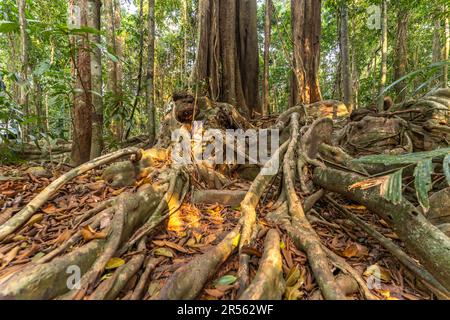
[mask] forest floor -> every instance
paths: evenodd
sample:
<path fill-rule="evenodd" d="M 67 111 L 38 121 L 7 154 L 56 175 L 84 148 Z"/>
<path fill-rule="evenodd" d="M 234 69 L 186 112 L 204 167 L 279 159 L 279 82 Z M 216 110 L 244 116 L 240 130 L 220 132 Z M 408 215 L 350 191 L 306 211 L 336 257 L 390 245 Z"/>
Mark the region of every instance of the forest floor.
<path fill-rule="evenodd" d="M 66 184 L 21 228 L 7 241 L 0 244 L 0 280 L 36 261 L 69 239 L 80 225 L 80 218 L 101 202 L 138 187 L 113 188 L 102 180 L 100 168 L 78 177 Z M 204 205 L 194 204 L 187 198 L 181 208 L 159 227 L 152 238 L 146 242 L 146 259 L 155 258 L 155 268 L 151 275 L 147 292 L 144 293 L 144 299 L 150 299 L 155 296 L 172 273 L 195 256 L 205 252 L 219 242 L 237 223 L 241 215 L 241 207 L 226 207 L 220 204 Z M 342 257 L 367 280 L 371 277 L 378 277 L 379 284 L 370 290 L 378 299 L 401 300 L 431 299 L 432 295 L 388 252 L 375 240 L 320 200 L 314 207 L 319 214 L 312 224 L 323 244 Z M 13 166 L 1 166 L 0 189 L 0 224 L 18 211 L 56 178 L 69 170 L 68 165 L 56 166 L 50 163 L 28 164 Z M 281 245 L 283 276 L 287 283 L 284 299 L 309 299 L 318 289 L 304 253 L 298 250 L 286 233 L 281 232 Z M 198 299 L 237 299 L 237 287 L 236 277 L 239 264 L 239 254 L 233 254 L 222 266 L 219 271 L 206 285 Z M 250 250 L 250 278 L 255 275 L 263 249 L 264 236 L 270 226 L 278 228 L 263 218 L 274 203 L 274 199 L 265 199 L 258 207 L 261 230 L 258 236 L 257 245 Z M 337 198 L 339 202 L 377 230 L 401 246 L 401 242 L 382 219 L 367 211 L 365 207 L 351 202 L 343 198 Z M 110 260 L 99 281 L 105 281 L 114 271 L 135 255 L 143 252 L 133 251 Z M 78 247 L 90 241 L 107 236 L 88 226 L 84 226 L 83 239 L 72 246 Z M 118 295 L 118 299 L 128 299 L 138 282 L 138 271 Z M 249 190 L 250 182 L 235 180 L 231 189 Z M 50 175 L 43 177 L 35 176 L 36 166 L 43 166 Z M 350 297 L 357 300 L 362 298 L 358 292 Z M 142 272 L 148 263 L 143 263 L 141 268 Z M 375 273 L 375 265 L 382 271 Z M 137 181 L 136 187 L 143 182 Z"/>

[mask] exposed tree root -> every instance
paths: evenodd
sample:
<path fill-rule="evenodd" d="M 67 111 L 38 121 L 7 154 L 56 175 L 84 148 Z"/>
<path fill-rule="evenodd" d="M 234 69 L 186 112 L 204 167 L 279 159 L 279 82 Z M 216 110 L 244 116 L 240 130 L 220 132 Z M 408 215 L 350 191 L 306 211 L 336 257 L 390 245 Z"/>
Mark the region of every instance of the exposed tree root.
<path fill-rule="evenodd" d="M 282 259 L 280 249 L 280 238 L 278 233 L 274 228 L 268 231 L 264 244 L 264 253 L 261 259 L 258 271 L 252 282 L 239 298 L 242 300 L 280 300 L 284 292 L 284 281 L 282 271 Z"/>
<path fill-rule="evenodd" d="M 240 292 L 243 292 L 249 284 L 248 267 L 249 255 L 243 252 L 243 247 L 250 246 L 255 239 L 257 233 L 256 226 L 256 207 L 258 204 L 263 193 L 272 179 L 278 172 L 279 163 L 283 157 L 288 145 L 286 142 L 275 152 L 273 157 L 267 163 L 259 175 L 255 179 L 241 204 L 242 216 L 242 232 L 239 247 L 239 265 L 238 276 L 240 288 Z M 272 174 L 264 173 L 264 169 L 268 169 L 272 167 Z M 273 169 L 277 164 L 276 170 Z"/>
<path fill-rule="evenodd" d="M 398 204 L 394 204 L 381 197 L 378 190 L 374 188 L 365 190 L 357 189 L 349 190 L 350 186 L 365 179 L 361 176 L 332 169 L 316 168 L 314 175 L 314 182 L 318 185 L 329 191 L 340 193 L 348 198 L 365 206 L 371 211 L 379 215 L 385 221 L 390 224 L 399 237 L 403 240 L 409 249 L 420 261 L 431 274 L 448 290 L 450 290 L 450 240 L 444 233 L 434 226 L 411 204 L 405 200 L 402 201 Z"/>
<path fill-rule="evenodd" d="M 142 265 L 145 259 L 145 254 L 143 251 L 145 250 L 145 237 L 139 243 L 137 250 L 142 252 L 133 256 L 127 263 L 119 267 L 114 273 L 112 277 L 102 282 L 89 297 L 90 300 L 113 300 L 118 296 L 120 292 L 126 285 L 130 279 L 132 277 L 138 272 Z"/>
<path fill-rule="evenodd" d="M 109 163 L 125 156 L 138 152 L 138 149 L 134 148 L 129 148 L 127 149 L 123 149 L 110 154 L 99 157 L 67 172 L 54 181 L 48 186 L 37 196 L 23 208 L 20 212 L 16 214 L 2 225 L 0 227 L 0 242 L 28 221 L 39 208 L 63 185 L 77 176 L 102 165 Z"/>
<path fill-rule="evenodd" d="M 236 241 L 239 237 L 241 226 L 238 225 L 217 245 L 209 250 L 205 253 L 197 256 L 176 271 L 169 279 L 161 290 L 157 298 L 161 300 L 188 300 L 195 299 L 200 293 L 206 282 L 212 278 L 222 263 L 226 261 L 236 248 Z"/>
<path fill-rule="evenodd" d="M 106 239 L 97 239 L 85 244 L 62 256 L 55 258 L 49 262 L 41 264 L 28 266 L 16 273 L 2 279 L 0 286 L 0 299 L 51 299 L 69 292 L 68 281 L 70 267 L 74 267 L 78 268 L 83 276 L 92 266 L 104 249 L 107 241 Z M 126 239 L 130 237 L 135 230 L 144 223 L 156 208 L 160 202 L 166 189 L 164 186 L 158 186 L 142 185 L 137 193 L 133 194 L 123 195 L 132 206 L 134 209 L 126 212 L 122 239 Z"/>
<path fill-rule="evenodd" d="M 299 129 L 298 122 L 298 114 L 293 114 L 291 119 L 292 131 L 292 138 L 289 144 L 289 147 L 284 160 L 283 168 L 287 199 L 289 209 L 289 213 L 292 218 L 292 225 L 286 228 L 290 235 L 295 237 L 293 239 L 296 245 L 307 254 L 309 263 L 325 299 L 334 300 L 341 300 L 346 299 L 344 294 L 335 281 L 330 264 L 325 253 L 322 248 L 320 240 L 312 227 L 308 221 L 299 198 L 296 193 L 294 184 L 295 180 L 296 165 L 295 152 L 298 146 Z"/>
<path fill-rule="evenodd" d="M 384 236 L 362 220 L 360 219 L 347 209 L 341 206 L 328 195 L 327 194 L 326 199 L 333 207 L 341 212 L 344 216 L 352 221 L 380 243 L 384 247 L 406 267 L 420 279 L 428 284 L 429 284 L 431 290 L 439 297 L 443 299 L 450 299 L 450 292 L 444 287 L 426 270 L 410 257 L 390 239 Z"/>
<path fill-rule="evenodd" d="M 161 258 L 150 258 L 146 265 L 145 269 L 141 276 L 140 277 L 135 289 L 134 290 L 130 298 L 130 300 L 139 300 L 144 296 L 145 292 L 144 292 L 147 288 L 149 279 L 151 275 L 151 274 L 156 267 L 163 259 L 163 258 L 159 257 Z"/>

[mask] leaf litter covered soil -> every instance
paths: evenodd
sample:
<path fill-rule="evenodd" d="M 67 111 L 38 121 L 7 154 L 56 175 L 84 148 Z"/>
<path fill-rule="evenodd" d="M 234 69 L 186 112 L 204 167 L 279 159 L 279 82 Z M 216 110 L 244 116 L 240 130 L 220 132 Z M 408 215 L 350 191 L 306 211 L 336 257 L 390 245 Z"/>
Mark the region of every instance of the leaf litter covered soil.
<path fill-rule="evenodd" d="M 125 191 L 131 191 L 136 187 L 114 188 L 101 179 L 101 170 L 92 170 L 66 184 L 22 227 L 0 244 L 0 280 L 41 259 L 64 243 L 78 231 L 82 235 L 67 248 L 66 253 L 92 240 L 107 237 L 102 230 L 109 221 L 89 221 L 91 211 Z M 218 244 L 238 222 L 241 215 L 241 207 L 225 207 L 219 204 L 207 205 L 194 205 L 187 198 L 181 207 L 153 232 L 153 236 L 146 241 L 144 250 L 133 249 L 109 261 L 98 283 L 105 281 L 119 268 L 136 255 L 144 253 L 146 258 L 140 269 L 128 282 L 118 295 L 118 299 L 129 299 L 149 261 L 154 261 L 154 268 L 150 275 L 148 287 L 143 295 L 143 299 L 151 299 L 155 297 L 171 275 L 179 268 L 198 255 Z M 369 282 L 376 283 L 369 289 L 378 299 L 401 300 L 432 299 L 433 295 L 375 240 L 324 202 L 319 200 L 312 212 L 312 224 L 323 244 L 344 259 Z M 57 177 L 71 168 L 65 166 L 55 167 L 44 163 L 45 170 L 50 174 L 35 176 L 28 166 L 0 166 L 0 220 L 5 221 L 16 213 Z M 307 256 L 297 248 L 285 232 L 280 232 L 283 276 L 287 284 L 282 298 L 292 300 L 317 298 L 318 288 L 307 261 Z M 235 252 L 219 269 L 213 278 L 205 286 L 198 298 L 207 300 L 222 299 L 236 299 L 238 295 L 237 271 L 239 264 L 239 255 Z M 265 199 L 259 208 L 260 228 L 255 245 L 244 249 L 250 257 L 249 269 L 250 279 L 254 279 L 264 248 L 264 238 L 269 228 L 278 228 L 263 218 L 275 204 L 272 199 Z M 384 221 L 361 205 L 353 204 L 343 198 L 337 198 L 339 202 L 377 230 L 400 245 L 402 244 Z M 250 184 L 244 181 L 233 184 L 232 188 L 241 188 L 247 191 Z M 359 293 L 353 293 L 351 299 L 363 299 Z M 240 240 L 235 238 L 237 247 Z"/>

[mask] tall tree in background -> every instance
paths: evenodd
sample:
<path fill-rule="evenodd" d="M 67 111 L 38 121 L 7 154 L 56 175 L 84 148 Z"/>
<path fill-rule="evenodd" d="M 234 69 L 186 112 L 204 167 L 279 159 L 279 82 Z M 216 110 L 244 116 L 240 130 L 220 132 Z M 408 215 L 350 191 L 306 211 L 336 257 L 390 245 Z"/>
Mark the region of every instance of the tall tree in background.
<path fill-rule="evenodd" d="M 92 46 L 91 50 L 91 88 L 92 104 L 93 108 L 92 113 L 92 135 L 91 152 L 90 157 L 92 159 L 100 156 L 103 148 L 103 92 L 102 71 L 101 52 L 100 48 L 96 46 Z M 101 30 L 101 0 L 88 0 L 88 26 L 96 30 Z M 92 34 L 89 36 L 91 42 L 100 44 L 101 40 L 100 34 Z"/>
<path fill-rule="evenodd" d="M 445 42 L 444 57 L 444 61 L 448 61 L 449 60 L 450 42 L 450 29 L 449 20 L 447 17 L 445 20 Z M 449 70 L 448 68 L 448 64 L 445 64 L 444 67 L 443 83 L 445 88 L 448 88 L 448 74 Z"/>
<path fill-rule="evenodd" d="M 243 0 L 239 1 L 227 0 L 200 0 L 198 12 L 199 30 L 196 60 L 192 75 L 192 82 L 197 85 L 205 84 L 209 95 L 212 99 L 227 102 L 236 106 L 244 113 L 251 116 L 254 110 L 261 113 L 261 108 L 259 96 L 259 72 L 257 26 L 257 7 L 256 0 Z"/>
<path fill-rule="evenodd" d="M 386 84 L 387 78 L 387 65 L 388 43 L 388 32 L 387 28 L 388 28 L 387 4 L 387 0 L 382 0 L 381 25 L 381 52 L 382 56 L 381 63 L 381 70 L 379 92 L 378 100 L 377 107 L 378 105 L 378 110 L 382 111 L 384 108 L 384 92 Z"/>
<path fill-rule="evenodd" d="M 154 92 L 154 78 L 155 56 L 155 0 L 148 0 L 148 61 L 147 65 L 146 88 L 146 96 L 147 116 L 148 124 L 147 123 L 150 145 L 155 141 L 156 131 L 156 124 L 155 117 L 156 119 Z"/>
<path fill-rule="evenodd" d="M 340 10 L 340 50 L 341 56 L 342 78 L 343 98 L 348 110 L 351 111 L 353 108 L 352 75 L 350 62 L 349 49 L 348 22 L 348 10 L 346 1 L 341 1 Z"/>
<path fill-rule="evenodd" d="M 73 141 L 72 146 L 71 157 L 73 165 L 79 165 L 90 160 L 91 143 L 92 133 L 92 104 L 91 81 L 91 70 L 90 51 L 88 35 L 83 35 L 72 37 L 72 49 L 73 53 L 72 66 L 72 73 L 74 77 L 73 103 L 72 110 L 73 133 L 72 135 Z M 73 26 L 86 27 L 88 24 L 87 18 L 88 14 L 88 0 L 71 0 L 69 4 L 69 17 Z"/>
<path fill-rule="evenodd" d="M 441 61 L 441 41 L 440 37 L 441 29 L 441 24 L 440 20 L 436 19 L 434 23 L 434 30 L 432 48 L 432 62 L 435 63 Z"/>
<path fill-rule="evenodd" d="M 17 3 L 19 15 L 19 19 L 21 51 L 20 55 L 21 69 L 21 79 L 22 85 L 20 86 L 19 99 L 19 105 L 21 105 L 26 116 L 30 115 L 29 114 L 29 101 L 28 88 L 29 60 L 29 41 L 27 31 L 27 22 L 25 13 L 26 11 L 26 0 L 17 0 Z M 23 133 L 25 141 L 29 140 L 28 139 L 29 129 L 26 123 L 23 128 Z"/>
<path fill-rule="evenodd" d="M 311 0 L 291 0 L 291 19 L 293 42 L 293 64 L 294 72 L 291 85 L 291 91 L 290 104 L 291 106 L 302 103 L 308 104 L 322 99 L 319 83 L 318 74 L 320 59 L 321 14 L 321 0 L 309 1 Z"/>
<path fill-rule="evenodd" d="M 403 7 L 400 7 L 397 12 L 397 25 L 396 44 L 395 48 L 394 71 L 394 77 L 396 81 L 406 75 L 407 70 L 408 54 L 408 31 L 409 11 Z M 405 100 L 407 94 L 406 89 L 404 82 L 399 82 L 395 87 L 396 94 L 397 98 L 397 103 Z"/>
<path fill-rule="evenodd" d="M 271 28 L 273 8 L 272 0 L 265 0 L 265 8 L 264 31 L 264 72 L 263 79 L 262 102 L 262 109 L 263 115 L 268 115 L 270 110 L 269 91 L 269 77 L 270 55 Z"/>
<path fill-rule="evenodd" d="M 123 137 L 123 121 L 122 117 L 123 99 L 123 69 L 122 65 L 123 53 L 123 39 L 117 34 L 121 26 L 121 9 L 119 0 L 106 0 L 105 3 L 107 27 L 107 37 L 108 45 L 117 59 L 110 60 L 108 64 L 108 90 L 112 95 L 113 107 L 112 105 L 113 114 L 118 116 L 114 117 L 111 126 L 112 133 L 118 141 L 121 141 Z"/>

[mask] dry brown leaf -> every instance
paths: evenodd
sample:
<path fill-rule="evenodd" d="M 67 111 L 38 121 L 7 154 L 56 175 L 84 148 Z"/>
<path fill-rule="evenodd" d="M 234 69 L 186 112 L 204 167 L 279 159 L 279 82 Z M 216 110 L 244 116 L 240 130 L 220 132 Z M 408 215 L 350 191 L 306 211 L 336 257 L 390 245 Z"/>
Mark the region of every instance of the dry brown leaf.
<path fill-rule="evenodd" d="M 71 234 L 71 231 L 67 229 L 63 232 L 54 240 L 54 244 L 58 245 L 63 243 L 70 238 Z"/>
<path fill-rule="evenodd" d="M 33 225 L 36 223 L 38 223 L 42 221 L 44 217 L 43 214 L 36 214 L 32 216 L 26 224 L 26 226 Z"/>
<path fill-rule="evenodd" d="M 205 292 L 209 295 L 216 298 L 220 298 L 224 296 L 225 294 L 226 293 L 222 291 L 217 289 L 205 289 Z"/>
<path fill-rule="evenodd" d="M 342 257 L 343 256 L 347 258 L 358 257 L 362 257 L 368 255 L 368 251 L 367 247 L 361 245 L 356 243 L 352 243 L 348 245 L 342 253 Z"/>
<path fill-rule="evenodd" d="M 17 246 L 12 249 L 3 257 L 1 267 L 0 265 L 0 270 L 4 268 L 12 261 L 13 261 L 20 249 L 20 248 L 21 247 Z"/>
<path fill-rule="evenodd" d="M 104 232 L 96 232 L 89 226 L 85 226 L 80 231 L 82 236 L 85 241 L 88 241 L 96 239 L 105 239 L 107 236 L 108 235 Z"/>
<path fill-rule="evenodd" d="M 155 241 L 151 241 L 156 245 L 162 247 L 166 246 L 173 249 L 183 253 L 189 253 L 189 251 L 184 248 L 176 243 L 165 240 L 153 240 Z"/>
<path fill-rule="evenodd" d="M 16 194 L 17 192 L 16 190 L 8 189 L 9 190 L 5 190 L 1 191 L 1 194 L 7 196 L 12 196 Z"/>
<path fill-rule="evenodd" d="M 54 204 L 49 204 L 48 206 L 42 209 L 43 212 L 47 214 L 52 214 L 56 212 L 58 210 Z"/>

